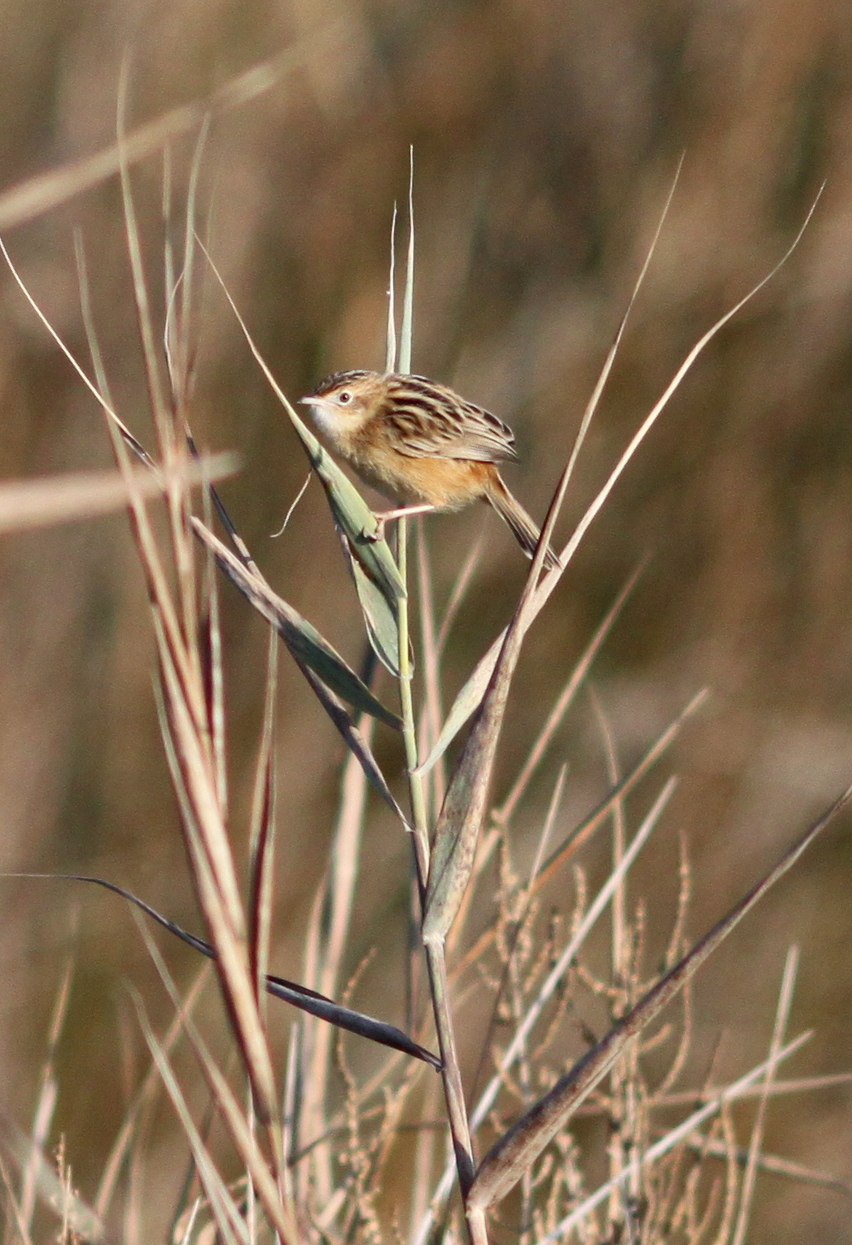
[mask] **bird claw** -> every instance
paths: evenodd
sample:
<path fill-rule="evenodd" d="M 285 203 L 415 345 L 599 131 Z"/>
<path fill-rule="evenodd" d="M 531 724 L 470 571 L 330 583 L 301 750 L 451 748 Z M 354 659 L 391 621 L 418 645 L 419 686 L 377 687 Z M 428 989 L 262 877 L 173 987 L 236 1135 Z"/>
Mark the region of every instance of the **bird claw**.
<path fill-rule="evenodd" d="M 373 516 L 376 526 L 372 531 L 364 530 L 363 535 L 365 540 L 371 543 L 377 543 L 385 539 L 385 530 L 386 520 L 383 514 L 373 512 Z"/>
<path fill-rule="evenodd" d="M 385 539 L 385 525 L 390 521 L 427 513 L 434 511 L 435 507 L 430 504 L 422 504 L 402 507 L 380 512 L 373 512 L 373 517 L 377 526 L 372 532 L 364 531 L 363 535 L 366 540 L 372 543 Z"/>

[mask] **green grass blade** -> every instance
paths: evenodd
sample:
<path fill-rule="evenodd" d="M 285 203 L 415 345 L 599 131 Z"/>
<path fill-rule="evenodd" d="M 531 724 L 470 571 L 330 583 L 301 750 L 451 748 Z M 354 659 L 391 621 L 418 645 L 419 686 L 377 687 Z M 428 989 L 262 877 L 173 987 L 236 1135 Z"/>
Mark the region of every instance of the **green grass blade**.
<path fill-rule="evenodd" d="M 351 557 L 351 566 L 356 588 L 371 646 L 379 659 L 394 677 L 399 677 L 398 653 L 399 649 L 399 632 L 396 611 L 392 609 L 384 592 L 365 571 L 355 558 Z"/>
<path fill-rule="evenodd" d="M 496 641 L 480 661 L 469 678 L 460 690 L 446 718 L 436 742 L 429 754 L 420 764 L 417 771 L 422 775 L 427 774 L 441 758 L 456 736 L 480 705 L 495 668 L 500 649 Z M 502 634 L 497 640 L 502 640 Z"/>
<path fill-rule="evenodd" d="M 377 523 L 372 510 L 345 474 L 321 445 L 288 402 L 286 409 L 311 463 L 326 492 L 336 522 L 346 536 L 353 553 L 365 570 L 382 588 L 389 601 L 393 603 L 406 594 L 395 560 L 385 539 L 376 540 Z"/>
<path fill-rule="evenodd" d="M 395 729 L 401 729 L 400 718 L 385 707 L 319 632 L 291 606 L 269 588 L 265 581 L 247 567 L 198 519 L 193 518 L 193 529 L 204 544 L 212 550 L 221 570 L 252 604 L 279 632 L 295 659 L 312 670 L 326 686 L 352 706 L 377 718 Z"/>

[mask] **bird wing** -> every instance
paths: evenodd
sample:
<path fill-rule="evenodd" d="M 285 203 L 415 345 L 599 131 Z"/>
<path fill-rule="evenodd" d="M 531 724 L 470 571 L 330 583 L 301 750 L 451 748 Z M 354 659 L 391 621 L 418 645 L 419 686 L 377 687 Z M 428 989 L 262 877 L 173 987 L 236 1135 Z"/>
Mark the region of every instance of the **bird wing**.
<path fill-rule="evenodd" d="M 392 409 L 384 416 L 392 424 L 398 451 L 408 457 L 439 457 L 470 461 L 495 462 L 517 459 L 514 434 L 505 424 L 487 410 L 465 400 L 451 390 L 420 377 L 410 376 L 395 390 Z"/>

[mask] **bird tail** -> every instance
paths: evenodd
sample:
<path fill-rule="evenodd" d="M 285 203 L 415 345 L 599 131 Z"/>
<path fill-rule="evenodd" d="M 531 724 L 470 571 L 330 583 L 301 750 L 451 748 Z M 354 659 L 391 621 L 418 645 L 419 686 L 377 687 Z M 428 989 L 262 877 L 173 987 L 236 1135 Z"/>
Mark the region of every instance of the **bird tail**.
<path fill-rule="evenodd" d="M 499 474 L 495 471 L 490 473 L 484 496 L 505 522 L 528 557 L 533 557 L 540 535 L 540 530 L 524 509 L 508 489 Z M 548 569 L 558 565 L 558 557 L 549 545 L 543 563 Z"/>

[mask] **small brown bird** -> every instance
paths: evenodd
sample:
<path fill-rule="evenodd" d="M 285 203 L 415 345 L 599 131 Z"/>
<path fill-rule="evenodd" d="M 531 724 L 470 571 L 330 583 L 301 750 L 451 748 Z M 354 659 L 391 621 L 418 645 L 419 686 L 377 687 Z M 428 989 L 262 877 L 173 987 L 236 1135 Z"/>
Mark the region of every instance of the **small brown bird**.
<path fill-rule="evenodd" d="M 509 527 L 527 556 L 533 556 L 540 530 L 504 484 L 496 463 L 517 458 L 513 431 L 487 410 L 468 402 L 448 388 L 423 377 L 405 374 L 350 371 L 336 373 L 323 380 L 314 393 L 299 400 L 310 407 L 316 424 L 340 456 L 348 462 L 365 482 L 403 506 L 376 517 L 386 520 L 406 514 L 456 510 L 479 498 L 490 503 Z M 548 547 L 545 564 L 550 567 L 559 564 L 555 553 Z"/>

